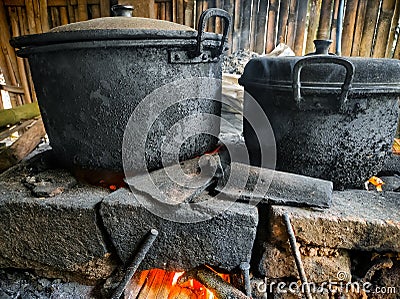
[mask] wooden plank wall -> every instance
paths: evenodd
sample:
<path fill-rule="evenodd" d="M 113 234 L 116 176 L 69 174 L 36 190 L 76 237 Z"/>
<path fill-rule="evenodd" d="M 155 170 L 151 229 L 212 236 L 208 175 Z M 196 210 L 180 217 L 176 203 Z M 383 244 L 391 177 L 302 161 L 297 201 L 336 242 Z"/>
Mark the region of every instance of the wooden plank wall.
<path fill-rule="evenodd" d="M 284 43 L 294 50 L 297 56 L 314 51 L 313 39 L 334 39 L 330 52 L 334 52 L 339 4 L 340 0 L 151 0 L 147 1 L 139 0 L 0 0 L 0 27 L 1 37 L 0 66 L 8 86 L 17 86 L 23 91 L 23 95 L 14 95 L 12 99 L 13 106 L 37 100 L 35 94 L 27 61 L 16 56 L 13 48 L 9 45 L 8 40 L 13 36 L 45 32 L 56 26 L 110 15 L 110 6 L 115 3 L 132 4 L 138 8 L 134 12 L 135 16 L 151 17 L 179 23 L 196 28 L 201 12 L 212 7 L 222 8 L 232 15 L 232 29 L 228 36 L 232 51 L 244 49 L 260 53 L 269 53 L 280 43 Z M 398 59 L 400 55 L 399 22 L 400 8 L 400 0 L 345 0 L 343 25 L 342 56 L 385 57 Z M 218 17 L 209 21 L 207 30 L 221 33 L 224 25 Z"/>

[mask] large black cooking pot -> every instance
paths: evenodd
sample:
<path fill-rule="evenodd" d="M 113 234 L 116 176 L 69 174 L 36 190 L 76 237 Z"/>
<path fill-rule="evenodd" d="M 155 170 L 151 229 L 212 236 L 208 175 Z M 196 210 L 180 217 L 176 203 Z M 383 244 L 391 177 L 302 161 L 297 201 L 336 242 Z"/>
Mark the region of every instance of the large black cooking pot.
<path fill-rule="evenodd" d="M 198 26 L 199 32 L 189 27 L 165 21 L 121 16 L 91 20 L 58 27 L 45 34 L 24 36 L 15 38 L 10 43 L 20 50 L 16 53 L 21 57 L 28 57 L 39 103 L 46 130 L 56 157 L 67 165 L 93 169 L 122 170 L 121 148 L 125 128 L 131 115 L 138 104 L 148 95 L 160 87 L 178 80 L 200 77 L 221 79 L 221 61 L 220 56 L 225 49 L 226 36 L 230 26 L 230 17 L 225 11 L 218 9 L 209 9 L 201 15 Z M 161 144 L 169 129 L 180 120 L 193 115 L 204 113 L 220 115 L 220 102 L 210 99 L 205 91 L 200 89 L 196 98 L 188 99 L 163 112 L 153 111 L 160 114 L 148 135 L 146 145 L 146 160 L 149 170 L 161 167 Z M 213 134 L 199 134 L 188 139 L 180 148 L 180 158 L 185 159 L 196 156 L 215 147 L 218 135 L 219 126 L 215 118 L 199 120 L 198 126 Z M 223 35 L 205 32 L 205 27 L 209 18 L 215 16 L 224 19 L 224 30 Z M 142 126 L 146 119 L 140 119 L 135 125 Z M 159 101 L 164 101 L 161 94 Z"/>
<path fill-rule="evenodd" d="M 322 54 L 300 57 L 284 57 L 276 58 L 264 57 L 251 60 L 247 65 L 243 75 L 239 81 L 250 95 L 256 99 L 268 117 L 275 135 L 277 147 L 277 169 L 333 181 L 336 188 L 351 187 L 361 187 L 368 178 L 380 171 L 385 158 L 390 151 L 396 129 L 396 124 L 398 117 L 398 100 L 400 93 L 400 61 L 391 59 L 344 58 L 330 55 L 323 49 Z M 259 141 L 248 122 L 244 119 L 244 137 L 249 150 L 252 164 L 256 165 L 260 163 L 260 143 L 266 142 L 262 135 Z M 244 100 L 244 110 L 251 110 L 251 101 Z"/>

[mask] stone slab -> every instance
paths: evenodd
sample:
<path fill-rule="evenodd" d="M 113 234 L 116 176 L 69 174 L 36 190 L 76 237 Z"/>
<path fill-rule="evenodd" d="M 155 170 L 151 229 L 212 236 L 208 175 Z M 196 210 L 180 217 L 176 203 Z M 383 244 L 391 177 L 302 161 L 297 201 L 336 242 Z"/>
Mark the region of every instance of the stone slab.
<path fill-rule="evenodd" d="M 232 162 L 225 173 L 233 173 L 232 183 L 229 187 L 225 185 L 225 182 L 221 180 L 217 186 L 217 190 L 230 196 L 237 197 L 251 198 L 255 200 L 259 199 L 272 204 L 300 206 L 307 206 L 323 208 L 327 208 L 331 205 L 333 185 L 332 182 L 315 178 L 263 168 L 255 167 L 240 163 Z M 245 188 L 237 187 L 242 185 L 243 178 L 249 178 Z"/>
<path fill-rule="evenodd" d="M 361 250 L 390 251 L 400 252 L 400 192 L 382 192 L 358 190 L 349 190 L 347 191 L 336 191 L 333 195 L 332 207 L 327 210 L 317 210 L 292 207 L 272 206 L 269 221 L 269 227 L 271 234 L 271 240 L 276 243 L 286 243 L 288 239 L 282 217 L 283 213 L 288 213 L 298 242 L 304 245 L 313 245 L 326 247 Z"/>
<path fill-rule="evenodd" d="M 345 278 L 347 281 L 351 279 L 351 265 L 349 253 L 345 250 L 337 249 L 300 247 L 301 256 L 305 272 L 309 282 L 320 283 L 328 281 L 340 281 Z M 259 265 L 260 274 L 268 278 L 284 278 L 295 277 L 300 279 L 293 255 L 288 249 L 279 249 L 275 246 L 269 243 L 266 243 L 264 253 Z"/>
<path fill-rule="evenodd" d="M 161 268 L 169 270 L 187 270 L 202 264 L 207 264 L 228 270 L 232 270 L 242 262 L 249 262 L 256 233 L 256 228 L 258 221 L 258 213 L 256 208 L 243 203 L 233 203 L 230 208 L 212 219 L 196 223 L 179 223 L 170 221 L 154 215 L 144 208 L 133 193 L 126 189 L 120 189 L 105 198 L 101 205 L 100 211 L 104 224 L 121 259 L 125 263 L 129 260 L 140 240 L 150 229 L 155 228 L 159 231 L 159 235 L 141 265 L 141 269 Z"/>
<path fill-rule="evenodd" d="M 69 189 L 51 198 L 33 198 L 30 191 L 22 182 L 24 171 L 18 171 L 21 177 L 4 175 L 0 177 L 0 267 L 8 267 L 40 270 L 49 273 L 49 277 L 59 277 L 59 273 L 75 273 L 83 275 L 85 279 L 97 279 L 107 277 L 115 267 L 112 262 L 101 232 L 97 224 L 96 206 L 109 192 L 100 188 L 82 185 Z"/>

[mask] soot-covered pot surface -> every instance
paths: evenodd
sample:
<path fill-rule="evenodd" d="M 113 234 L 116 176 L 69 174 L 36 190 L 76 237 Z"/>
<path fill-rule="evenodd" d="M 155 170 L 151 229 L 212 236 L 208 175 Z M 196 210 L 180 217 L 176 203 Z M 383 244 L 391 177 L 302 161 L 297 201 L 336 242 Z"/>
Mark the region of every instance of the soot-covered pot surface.
<path fill-rule="evenodd" d="M 275 135 L 277 147 L 277 169 L 333 181 L 336 188 L 363 186 L 363 182 L 373 175 L 380 171 L 386 156 L 390 153 L 398 118 L 398 110 L 400 90 L 400 61 L 392 59 L 346 58 L 330 55 L 323 51 L 318 54 L 302 57 L 284 57 L 276 58 L 264 57 L 251 60 L 247 65 L 239 82 L 244 86 L 249 95 L 255 98 L 268 117 Z M 252 164 L 259 165 L 261 157 L 259 153 L 260 143 L 264 142 L 262 135 L 259 141 L 248 122 L 244 119 L 244 137 L 249 150 Z M 251 110 L 251 101 L 244 100 L 244 109 Z"/>
<path fill-rule="evenodd" d="M 66 165 L 92 169 L 122 170 L 122 143 L 125 129 L 131 115 L 140 102 L 147 96 L 162 86 L 190 78 L 221 79 L 221 55 L 225 48 L 226 37 L 230 24 L 230 17 L 225 11 L 218 9 L 211 9 L 204 12 L 198 24 L 199 32 L 189 27 L 165 21 L 121 16 L 91 20 L 58 27 L 45 34 L 18 37 L 11 41 L 13 46 L 19 48 L 17 55 L 28 58 L 43 119 L 52 146 L 57 158 Z M 207 92 L 207 85 L 198 87 L 196 98 L 190 98 L 164 111 L 159 111 L 149 106 L 145 113 L 132 125 L 139 127 L 149 121 L 151 113 L 158 114 L 157 120 L 152 124 L 146 124 L 151 127 L 146 144 L 132 144 L 133 147 L 146 146 L 146 161 L 149 169 L 161 168 L 161 144 L 171 126 L 186 117 L 206 113 L 216 115 L 220 115 L 220 102 L 211 100 Z M 219 130 L 219 122 L 214 119 L 199 118 L 196 128 L 188 128 L 194 131 L 211 131 L 213 136 L 209 134 L 199 134 L 188 139 L 181 147 L 179 157 L 185 159 L 196 156 L 215 147 Z M 214 16 L 224 19 L 224 35 L 203 32 L 209 18 Z M 164 100 L 162 93 L 158 99 L 161 104 Z M 137 162 L 138 172 L 143 165 Z M 139 160 L 144 157 L 135 157 Z"/>

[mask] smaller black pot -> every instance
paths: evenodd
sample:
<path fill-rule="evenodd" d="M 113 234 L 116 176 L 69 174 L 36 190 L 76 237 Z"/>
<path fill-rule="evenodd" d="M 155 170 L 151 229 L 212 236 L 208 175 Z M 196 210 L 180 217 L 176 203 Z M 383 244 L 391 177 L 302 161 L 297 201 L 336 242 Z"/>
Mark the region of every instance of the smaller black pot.
<path fill-rule="evenodd" d="M 265 57 L 251 60 L 247 65 L 239 83 L 244 86 L 246 91 L 257 100 L 268 117 L 275 135 L 277 147 L 277 169 L 333 181 L 336 189 L 355 187 L 361 187 L 368 178 L 381 170 L 386 156 L 390 153 L 398 117 L 398 98 L 400 94 L 400 61 L 391 59 L 342 58 L 332 55 L 312 55 L 314 56 L 273 58 Z M 244 120 L 244 135 L 252 165 L 259 165 L 261 160 L 259 149 L 264 140 L 258 140 L 254 131 L 246 120 Z M 253 109 L 250 103 L 245 96 L 244 109 Z"/>

